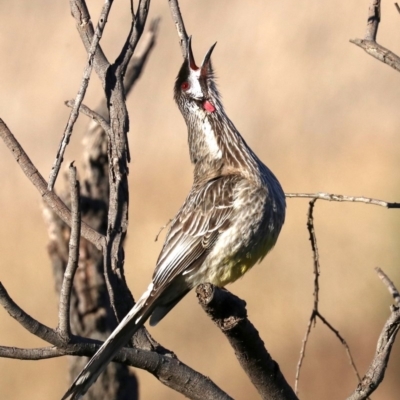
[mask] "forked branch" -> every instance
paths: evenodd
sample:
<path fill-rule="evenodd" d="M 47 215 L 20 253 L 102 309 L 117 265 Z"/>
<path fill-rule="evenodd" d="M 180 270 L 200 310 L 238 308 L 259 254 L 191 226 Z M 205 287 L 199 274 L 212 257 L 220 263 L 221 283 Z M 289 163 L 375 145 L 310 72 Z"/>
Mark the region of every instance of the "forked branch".
<path fill-rule="evenodd" d="M 351 39 L 350 42 L 364 49 L 368 54 L 391 67 L 400 72 L 400 57 L 376 42 L 377 34 L 381 16 L 380 9 L 381 0 L 370 0 L 370 7 L 369 5 L 367 24 L 366 33 L 363 39 Z M 397 2 L 396 7 L 398 11 Z"/>
<path fill-rule="evenodd" d="M 393 283 L 385 273 L 380 268 L 376 268 L 376 271 L 379 277 L 387 287 L 394 300 L 394 304 L 390 307 L 391 313 L 382 330 L 378 340 L 377 347 L 374 358 L 371 363 L 366 374 L 364 376 L 354 392 L 346 400 L 364 400 L 375 391 L 384 378 L 385 373 L 389 360 L 392 348 L 397 334 L 400 328 L 400 297 L 399 292 Z"/>

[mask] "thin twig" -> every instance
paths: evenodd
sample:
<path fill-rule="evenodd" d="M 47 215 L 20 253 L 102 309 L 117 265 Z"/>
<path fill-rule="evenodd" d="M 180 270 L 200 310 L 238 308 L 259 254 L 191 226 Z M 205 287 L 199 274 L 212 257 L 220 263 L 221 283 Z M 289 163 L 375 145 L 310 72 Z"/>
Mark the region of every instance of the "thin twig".
<path fill-rule="evenodd" d="M 23 149 L 5 123 L 0 118 L 0 136 L 20 166 L 24 173 L 37 189 L 45 202 L 50 208 L 62 220 L 68 225 L 71 226 L 71 212 L 65 204 L 54 192 L 47 189 L 47 183 L 37 169 L 33 164 Z M 92 243 L 100 250 L 105 246 L 105 237 L 83 222 L 81 228 L 81 235 Z"/>
<path fill-rule="evenodd" d="M 69 251 L 68 262 L 64 274 L 63 282 L 60 290 L 59 313 L 59 329 L 61 336 L 67 340 L 71 337 L 70 314 L 70 302 L 74 276 L 78 267 L 81 219 L 80 200 L 80 189 L 79 182 L 77 179 L 76 167 L 71 164 L 69 168 L 69 178 L 71 197 L 71 215 L 72 213 L 71 230 L 69 244 Z"/>
<path fill-rule="evenodd" d="M 83 104 L 81 104 L 79 108 L 79 112 L 91 118 L 97 122 L 105 132 L 108 132 L 110 128 L 109 122 L 98 113 L 90 109 L 90 108 Z M 65 102 L 65 106 L 66 105 L 71 108 L 74 107 L 75 102 L 73 100 L 69 100 Z"/>
<path fill-rule="evenodd" d="M 59 172 L 66 148 L 69 142 L 72 133 L 73 127 L 79 115 L 79 108 L 85 96 L 93 66 L 93 60 L 100 40 L 102 36 L 113 1 L 114 0 L 106 0 L 101 12 L 99 20 L 88 54 L 88 59 L 83 74 L 81 85 L 75 99 L 75 103 L 72 110 L 59 147 L 54 164 L 50 173 L 48 184 L 48 189 L 52 191 Z"/>
<path fill-rule="evenodd" d="M 127 96 L 134 84 L 139 78 L 141 74 L 152 49 L 156 42 L 160 20 L 158 17 L 150 22 L 149 27 L 143 34 L 131 59 L 128 65 L 124 80 L 124 85 L 125 95 Z"/>
<path fill-rule="evenodd" d="M 320 272 L 319 255 L 317 242 L 314 225 L 314 220 L 313 213 L 315 204 L 317 200 L 315 197 L 313 200 L 309 202 L 309 207 L 307 217 L 307 229 L 309 233 L 309 239 L 311 244 L 311 248 L 313 253 L 313 263 L 314 285 L 314 291 L 313 295 L 314 299 L 313 309 L 311 314 L 303 341 L 298 362 L 296 369 L 295 384 L 295 392 L 298 396 L 298 388 L 300 376 L 300 372 L 305 354 L 306 348 L 313 323 L 315 327 L 316 321 L 316 317 L 318 313 L 319 297 L 319 280 Z"/>
<path fill-rule="evenodd" d="M 358 202 L 385 207 L 386 208 L 400 208 L 400 203 L 394 202 L 388 202 L 381 200 L 359 196 L 348 196 L 321 192 L 319 193 L 287 193 L 285 194 L 287 198 L 306 198 L 319 199 L 328 201 L 345 202 Z"/>
<path fill-rule="evenodd" d="M 361 377 L 356 366 L 354 359 L 351 353 L 350 348 L 347 342 L 339 332 L 339 331 L 332 326 L 320 312 L 318 312 L 317 315 L 320 320 L 334 333 L 341 343 L 345 348 L 350 364 L 357 378 L 358 382 L 361 382 Z"/>
<path fill-rule="evenodd" d="M 333 327 L 323 315 L 319 312 L 319 283 L 320 271 L 319 254 L 316 235 L 315 232 L 313 211 L 316 201 L 321 197 L 313 197 L 316 195 L 299 194 L 301 195 L 293 194 L 286 197 L 311 197 L 315 198 L 309 203 L 309 208 L 307 216 L 307 229 L 309 233 L 309 237 L 313 254 L 314 293 L 313 294 L 314 300 L 313 309 L 307 325 L 306 332 L 301 346 L 299 358 L 296 369 L 295 382 L 295 393 L 298 394 L 298 387 L 300 378 L 300 374 L 304 358 L 305 358 L 306 348 L 312 327 L 315 326 L 318 318 L 335 334 L 345 348 L 351 366 L 359 382 L 361 381 L 360 375 L 358 371 L 349 347 L 345 339 L 340 334 L 338 330 Z M 332 200 L 326 197 L 326 194 L 322 194 L 324 200 Z M 336 201 L 346 201 L 342 199 Z M 328 195 L 333 196 L 338 197 L 335 195 Z"/>
<path fill-rule="evenodd" d="M 308 322 L 306 332 L 302 341 L 302 345 L 300 351 L 299 359 L 296 367 L 295 382 L 295 392 L 297 396 L 299 391 L 298 388 L 299 382 L 301 369 L 305 355 L 306 348 L 311 331 L 312 325 L 315 321 L 315 315 L 314 310 L 313 310 Z"/>
<path fill-rule="evenodd" d="M 317 200 L 316 198 L 309 203 L 309 208 L 307 218 L 307 227 L 309 234 L 309 238 L 313 255 L 313 263 L 314 285 L 314 311 L 318 313 L 319 297 L 319 281 L 320 271 L 319 254 L 316 235 L 315 233 L 313 212 L 315 204 Z"/>
<path fill-rule="evenodd" d="M 398 12 L 400 13 L 400 8 L 398 4 L 399 3 L 395 3 L 395 6 Z"/>
<path fill-rule="evenodd" d="M 161 227 L 155 238 L 155 242 L 157 242 L 159 237 L 159 236 L 164 229 L 172 222 L 172 219 L 169 219 L 169 220 L 165 225 Z"/>
<path fill-rule="evenodd" d="M 392 347 L 400 327 L 399 293 L 393 283 L 381 269 L 376 268 L 378 275 L 386 286 L 393 297 L 395 304 L 391 306 L 391 313 L 382 330 L 378 340 L 377 347 L 374 358 L 371 363 L 367 372 L 355 390 L 346 400 L 363 400 L 375 391 L 384 378 L 385 372 L 388 365 Z"/>
<path fill-rule="evenodd" d="M 187 45 L 188 37 L 184 24 L 179 5 L 178 0 L 168 0 L 171 13 L 173 21 L 174 21 L 180 42 L 181 52 L 182 50 L 182 56 L 185 57 L 187 53 Z"/>
<path fill-rule="evenodd" d="M 150 4 L 150 0 L 140 0 L 137 10 L 135 15 L 132 11 L 132 16 L 131 29 L 128 36 L 124 46 L 123 47 L 120 54 L 117 58 L 115 63 L 120 72 L 117 72 L 117 74 L 121 73 L 123 77 L 125 74 L 129 62 L 142 35 L 147 18 Z"/>
<path fill-rule="evenodd" d="M 399 292 L 392 281 L 390 279 L 379 267 L 376 267 L 375 269 L 379 277 L 387 287 L 395 302 L 398 307 L 400 307 L 400 296 Z"/>

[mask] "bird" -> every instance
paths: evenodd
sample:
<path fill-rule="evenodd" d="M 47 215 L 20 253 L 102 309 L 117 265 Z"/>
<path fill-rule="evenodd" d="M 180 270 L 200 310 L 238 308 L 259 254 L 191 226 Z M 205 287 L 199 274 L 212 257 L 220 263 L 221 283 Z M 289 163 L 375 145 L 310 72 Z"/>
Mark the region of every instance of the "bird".
<path fill-rule="evenodd" d="M 190 160 L 194 167 L 192 188 L 182 206 L 172 221 L 156 265 L 151 282 L 145 292 L 87 364 L 61 399 L 80 400 L 118 351 L 127 344 L 135 332 L 150 318 L 150 326 L 156 325 L 192 289 L 203 282 L 222 287 L 237 280 L 266 255 L 275 245 L 285 219 L 286 204 L 284 192 L 278 180 L 249 147 L 225 112 L 217 86 L 211 59 L 216 42 L 207 52 L 200 67 L 195 64 L 190 37 L 187 41 L 187 51 L 174 85 L 174 99 L 187 125 Z"/>

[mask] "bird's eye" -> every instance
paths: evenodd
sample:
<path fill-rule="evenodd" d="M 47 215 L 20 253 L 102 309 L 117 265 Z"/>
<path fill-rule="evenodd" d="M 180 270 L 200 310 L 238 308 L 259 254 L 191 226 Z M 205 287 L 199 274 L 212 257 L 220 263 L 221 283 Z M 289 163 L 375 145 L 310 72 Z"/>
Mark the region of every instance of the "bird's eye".
<path fill-rule="evenodd" d="M 189 82 L 186 81 L 181 84 L 181 89 L 185 91 L 187 91 L 190 87 L 190 86 Z"/>

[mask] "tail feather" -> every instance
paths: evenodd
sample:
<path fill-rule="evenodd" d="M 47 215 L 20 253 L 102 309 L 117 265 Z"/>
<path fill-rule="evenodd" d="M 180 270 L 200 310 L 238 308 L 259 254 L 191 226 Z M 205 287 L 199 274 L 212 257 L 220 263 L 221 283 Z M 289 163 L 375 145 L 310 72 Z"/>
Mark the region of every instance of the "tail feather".
<path fill-rule="evenodd" d="M 151 313 L 151 308 L 147 302 L 152 291 L 152 283 L 148 289 L 139 300 L 99 349 L 80 373 L 75 380 L 69 389 L 61 399 L 64 400 L 71 396 L 71 400 L 77 400 L 81 398 L 104 370 L 119 350 L 128 343 L 133 334 L 144 324 Z"/>

